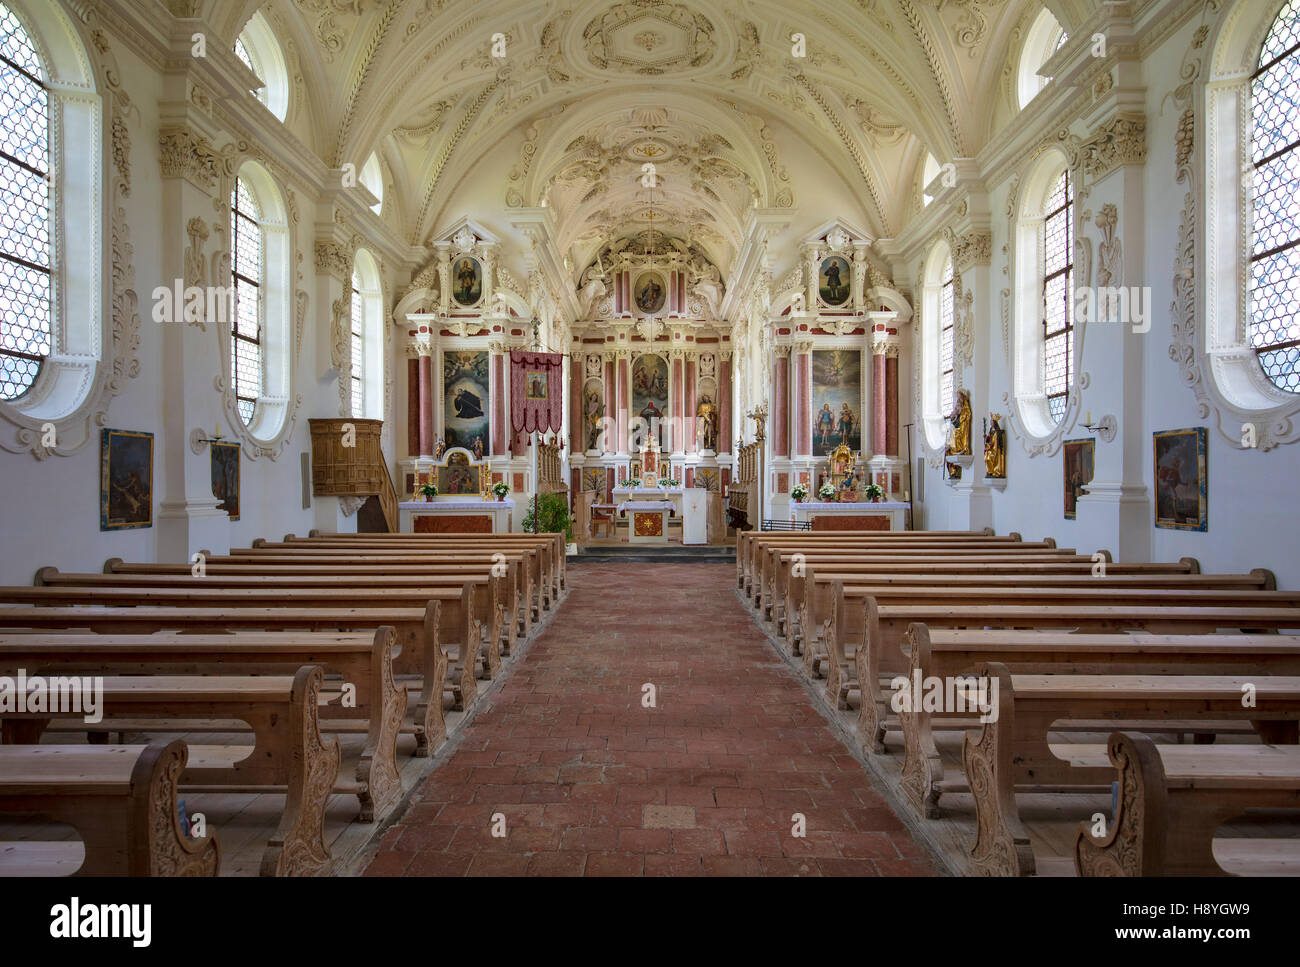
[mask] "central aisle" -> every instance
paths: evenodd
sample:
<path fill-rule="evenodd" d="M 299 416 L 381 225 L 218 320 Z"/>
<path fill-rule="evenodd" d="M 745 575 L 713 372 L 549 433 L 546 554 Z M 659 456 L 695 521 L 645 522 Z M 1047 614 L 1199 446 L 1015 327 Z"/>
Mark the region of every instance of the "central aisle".
<path fill-rule="evenodd" d="M 933 868 L 758 628 L 733 592 L 735 566 L 711 564 L 585 564 L 568 567 L 570 593 L 550 627 L 537 639 L 460 737 L 455 751 L 416 794 L 401 821 L 387 831 L 366 875 L 888 875 L 933 873 Z M 806 838 L 792 836 L 795 812 L 806 817 Z M 646 685 L 654 686 L 656 708 L 641 705 Z M 494 816 L 504 817 L 505 837 L 493 837 Z"/>

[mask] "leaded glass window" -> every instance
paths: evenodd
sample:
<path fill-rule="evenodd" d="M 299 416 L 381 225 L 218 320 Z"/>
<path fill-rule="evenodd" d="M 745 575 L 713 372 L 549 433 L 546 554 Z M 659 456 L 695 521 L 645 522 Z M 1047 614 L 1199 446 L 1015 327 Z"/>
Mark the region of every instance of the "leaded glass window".
<path fill-rule="evenodd" d="M 33 42 L 14 14 L 0 3 L 0 399 L 15 400 L 31 389 L 51 348 L 52 317 L 51 237 L 50 232 L 49 97 L 45 74 Z"/>
<path fill-rule="evenodd" d="M 947 415 L 952 412 L 954 392 L 954 274 L 952 262 L 948 260 L 945 265 L 940 295 L 940 397 L 941 414 Z"/>
<path fill-rule="evenodd" d="M 1073 287 L 1073 233 L 1072 188 L 1067 170 L 1063 171 L 1049 192 L 1043 226 L 1043 356 L 1044 390 L 1053 421 L 1059 422 L 1064 414 L 1074 367 L 1071 307 Z"/>
<path fill-rule="evenodd" d="M 360 418 L 364 417 L 364 393 L 363 374 L 364 352 L 364 303 L 357 285 L 358 281 L 355 273 L 352 280 L 351 301 L 351 412 L 353 417 Z"/>
<path fill-rule="evenodd" d="M 264 355 L 262 285 L 264 262 L 264 241 L 260 221 L 260 209 L 245 180 L 237 177 L 231 198 L 232 283 L 234 289 L 235 305 L 231 344 L 231 377 L 241 418 L 246 425 L 252 421 L 258 397 L 261 393 Z"/>
<path fill-rule="evenodd" d="M 1253 192 L 1249 306 L 1249 341 L 1267 377 L 1286 392 L 1300 393 L 1300 246 L 1300 113 L 1300 1 L 1290 0 L 1279 13 L 1261 47 L 1257 69 L 1251 80 Z"/>

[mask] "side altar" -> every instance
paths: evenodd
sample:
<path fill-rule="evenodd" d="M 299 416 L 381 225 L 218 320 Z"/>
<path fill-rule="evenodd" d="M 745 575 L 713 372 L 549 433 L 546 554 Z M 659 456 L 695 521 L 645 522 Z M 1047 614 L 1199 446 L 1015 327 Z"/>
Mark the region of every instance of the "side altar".
<path fill-rule="evenodd" d="M 810 525 L 812 530 L 902 531 L 907 529 L 909 503 L 881 500 L 882 492 L 878 486 L 865 483 L 865 468 L 861 463 L 859 454 L 855 455 L 848 446 L 840 445 L 829 454 L 825 469 L 820 476 L 816 494 L 820 498 L 823 489 L 829 487 L 835 492 L 831 498 L 791 504 L 791 516 L 794 523 Z"/>
<path fill-rule="evenodd" d="M 411 497 L 399 503 L 400 531 L 406 533 L 509 533 L 513 527 L 514 502 L 508 497 L 500 501 L 492 494 L 490 466 L 486 461 L 476 460 L 467 449 L 451 448 L 437 458 L 430 469 L 416 475 Z"/>

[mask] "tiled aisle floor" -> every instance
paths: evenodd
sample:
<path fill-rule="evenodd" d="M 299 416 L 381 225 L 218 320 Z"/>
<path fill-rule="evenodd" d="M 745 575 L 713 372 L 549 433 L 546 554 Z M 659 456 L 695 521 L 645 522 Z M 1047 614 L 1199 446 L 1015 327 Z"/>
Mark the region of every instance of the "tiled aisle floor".
<path fill-rule="evenodd" d="M 569 568 L 570 594 L 555 619 L 468 727 L 452 757 L 432 774 L 399 823 L 387 830 L 366 875 L 791 875 L 890 875 L 931 873 L 932 866 L 832 731 L 733 593 L 735 569 L 724 564 L 580 564 Z M 806 837 L 792 836 L 795 812 L 806 817 Z M 645 685 L 654 685 L 657 708 L 641 705 Z M 493 837 L 494 814 L 502 815 L 507 836 Z"/>

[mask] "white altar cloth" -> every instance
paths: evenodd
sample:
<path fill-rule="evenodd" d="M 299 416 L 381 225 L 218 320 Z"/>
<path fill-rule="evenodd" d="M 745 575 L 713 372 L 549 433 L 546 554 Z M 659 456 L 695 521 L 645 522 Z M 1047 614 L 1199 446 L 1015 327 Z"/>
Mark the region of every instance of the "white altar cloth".
<path fill-rule="evenodd" d="M 515 502 L 508 497 L 503 501 L 475 499 L 444 499 L 436 498 L 431 501 L 403 501 L 399 503 L 399 508 L 409 510 L 428 510 L 432 509 L 464 511 L 477 510 L 482 511 L 490 509 L 490 505 L 503 504 L 512 509 Z"/>
<path fill-rule="evenodd" d="M 653 501 L 629 500 L 617 505 L 620 516 L 626 516 L 627 512 L 666 512 L 670 514 L 676 514 L 676 505 L 670 501 Z"/>

